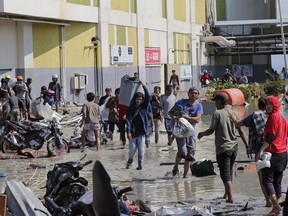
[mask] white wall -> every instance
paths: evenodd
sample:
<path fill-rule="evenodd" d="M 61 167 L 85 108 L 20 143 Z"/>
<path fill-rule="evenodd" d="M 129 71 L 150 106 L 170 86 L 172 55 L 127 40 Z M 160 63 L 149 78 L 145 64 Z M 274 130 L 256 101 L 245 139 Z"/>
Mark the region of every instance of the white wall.
<path fill-rule="evenodd" d="M 268 2 L 266 5 L 264 0 L 226 0 L 226 15 L 227 20 L 244 20 L 265 19 L 270 19 L 270 8 Z"/>
<path fill-rule="evenodd" d="M 0 53 L 0 69 L 7 68 L 14 68 L 17 64 L 17 38 L 16 27 L 15 22 L 4 20 L 0 20 L 0 48 L 1 46 Z"/>
<path fill-rule="evenodd" d="M 98 22 L 98 8 L 95 7 L 85 6 L 77 4 L 72 4 L 68 3 L 64 0 L 0 0 L 4 2 L 3 3 L 4 12 L 9 13 L 31 16 L 47 18 L 51 18 L 63 20 L 80 21 L 87 22 L 91 22 L 95 23 Z"/>
<path fill-rule="evenodd" d="M 166 32 L 156 31 L 150 30 L 149 33 L 149 47 L 160 47 L 161 53 L 161 63 L 167 63 L 167 41 Z"/>
<path fill-rule="evenodd" d="M 154 16 L 160 18 L 158 17 L 162 17 L 162 0 L 145 0 L 144 3 L 144 14 L 149 17 L 152 16 L 152 17 Z"/>

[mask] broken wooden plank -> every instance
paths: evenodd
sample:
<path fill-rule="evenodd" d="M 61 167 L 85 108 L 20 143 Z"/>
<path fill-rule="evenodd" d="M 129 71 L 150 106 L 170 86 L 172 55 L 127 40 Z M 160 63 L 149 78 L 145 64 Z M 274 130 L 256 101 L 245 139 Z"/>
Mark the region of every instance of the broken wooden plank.
<path fill-rule="evenodd" d="M 11 181 L 7 181 L 7 186 L 5 192 L 7 196 L 7 204 L 8 208 L 12 215 L 20 215 L 39 216 L 43 216 L 43 212 L 45 212 L 45 214 L 49 216 L 51 215 L 31 189 L 27 187 L 21 182 L 20 182 L 13 180 L 9 180 Z"/>

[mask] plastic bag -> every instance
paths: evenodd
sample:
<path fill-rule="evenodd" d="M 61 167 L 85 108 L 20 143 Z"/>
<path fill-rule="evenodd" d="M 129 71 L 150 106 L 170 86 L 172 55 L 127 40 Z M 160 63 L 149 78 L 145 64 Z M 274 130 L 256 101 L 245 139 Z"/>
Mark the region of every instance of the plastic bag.
<path fill-rule="evenodd" d="M 212 161 L 207 159 L 202 159 L 202 160 L 192 163 L 190 167 L 192 174 L 193 175 L 199 177 L 211 175 L 216 175 L 216 173 L 214 171 L 214 166 Z"/>
<path fill-rule="evenodd" d="M 178 138 L 185 138 L 193 135 L 194 133 L 195 135 L 195 130 L 193 126 L 184 118 L 181 117 L 181 118 L 176 119 L 172 130 L 173 135 Z"/>

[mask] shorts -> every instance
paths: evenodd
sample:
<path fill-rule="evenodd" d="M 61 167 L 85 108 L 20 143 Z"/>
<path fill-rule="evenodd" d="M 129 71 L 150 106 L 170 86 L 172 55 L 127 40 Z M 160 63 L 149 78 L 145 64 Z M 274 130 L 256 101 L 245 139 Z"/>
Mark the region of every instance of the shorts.
<path fill-rule="evenodd" d="M 172 120 L 168 118 L 165 118 L 164 121 L 165 128 L 168 135 L 171 135 L 172 134 L 172 130 L 171 123 Z"/>
<path fill-rule="evenodd" d="M 83 129 L 86 130 L 94 130 L 95 131 L 100 130 L 100 124 L 98 123 L 85 123 Z"/>
<path fill-rule="evenodd" d="M 196 150 L 196 139 L 194 137 L 190 136 L 191 137 L 183 138 L 176 138 L 177 147 L 178 149 L 177 156 L 184 159 L 188 161 L 192 161 L 196 160 L 194 158 Z"/>
<path fill-rule="evenodd" d="M 222 153 L 216 155 L 216 159 L 218 164 L 219 169 L 221 178 L 224 183 L 230 181 L 232 181 L 233 177 L 233 169 L 234 163 L 236 159 L 237 153 L 237 144 L 232 150 L 226 151 Z"/>

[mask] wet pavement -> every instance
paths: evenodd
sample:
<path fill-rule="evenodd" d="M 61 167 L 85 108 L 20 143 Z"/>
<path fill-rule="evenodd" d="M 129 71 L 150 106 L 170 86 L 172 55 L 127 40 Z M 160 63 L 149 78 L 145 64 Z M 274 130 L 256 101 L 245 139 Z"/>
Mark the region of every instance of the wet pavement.
<path fill-rule="evenodd" d="M 236 165 L 234 171 L 233 192 L 236 204 L 227 204 L 221 197 L 224 193 L 224 187 L 220 178 L 216 163 L 214 162 L 216 175 L 204 177 L 196 177 L 189 174 L 187 179 L 172 177 L 171 171 L 177 150 L 175 141 L 172 146 L 167 146 L 167 135 L 164 131 L 164 127 L 161 126 L 160 141 L 157 145 L 154 142 L 154 137 L 152 134 L 150 147 L 145 149 L 145 157 L 144 166 L 141 171 L 136 170 L 137 164 L 134 164 L 132 168 L 127 170 L 125 167 L 128 155 L 128 147 L 123 148 L 119 139 L 119 133 L 115 132 L 114 141 L 110 141 L 105 145 L 101 146 L 101 150 L 97 153 L 94 148 L 89 148 L 85 153 L 81 153 L 79 149 L 72 149 L 71 153 L 60 157 L 50 158 L 28 159 L 10 159 L 1 161 L 1 172 L 5 172 L 9 175 L 4 178 L 0 178 L 0 186 L 1 192 L 5 192 L 5 180 L 15 179 L 25 182 L 34 192 L 38 197 L 42 197 L 46 190 L 42 188 L 45 186 L 47 172 L 52 169 L 55 163 L 64 162 L 72 160 L 78 160 L 86 154 L 84 161 L 92 159 L 101 161 L 111 177 L 112 183 L 121 187 L 134 186 L 137 197 L 148 203 L 154 211 L 162 206 L 195 206 L 201 208 L 205 206 L 211 206 L 214 211 L 235 211 L 228 213 L 232 215 L 267 215 L 271 209 L 264 207 L 265 203 L 258 181 L 256 170 L 253 161 L 247 163 L 248 159 L 246 155 L 244 145 L 239 137 L 239 148 Z M 204 138 L 197 142 L 196 161 L 205 158 L 215 161 L 214 135 Z M 88 187 L 92 190 L 92 164 L 84 168 L 79 174 L 89 181 Z M 198 132 L 208 128 L 210 122 L 211 116 L 203 116 L 202 120 L 197 126 L 196 131 Z M 71 126 L 63 126 L 63 130 L 67 139 L 71 136 L 73 127 Z M 282 191 L 285 192 L 288 185 L 288 174 L 285 170 Z M 46 166 L 46 168 L 31 169 L 31 164 L 42 165 Z M 243 211 L 244 206 L 248 201 L 248 211 Z M 249 111 L 252 107 L 245 109 L 244 113 Z M 172 165 L 159 165 L 162 163 L 168 163 Z M 183 166 L 180 166 L 180 172 L 183 171 Z M 135 156 L 135 161 L 137 161 L 137 152 Z M 132 198 L 136 198 L 135 194 Z"/>

